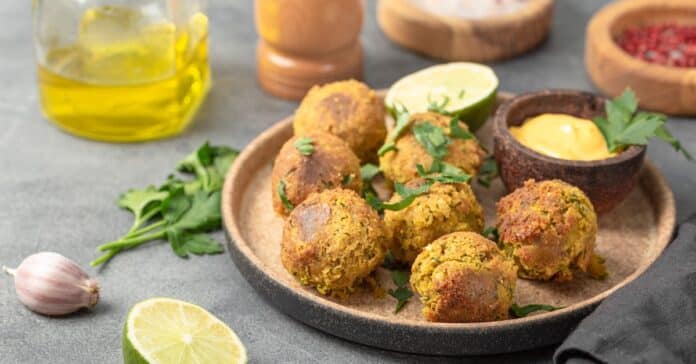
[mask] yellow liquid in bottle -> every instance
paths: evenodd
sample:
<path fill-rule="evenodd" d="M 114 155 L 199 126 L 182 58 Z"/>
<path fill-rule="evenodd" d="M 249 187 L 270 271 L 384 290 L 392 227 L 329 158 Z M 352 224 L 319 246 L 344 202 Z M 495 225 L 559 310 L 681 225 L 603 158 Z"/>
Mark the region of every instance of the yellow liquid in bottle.
<path fill-rule="evenodd" d="M 146 140 L 170 136 L 181 132 L 192 119 L 210 88 L 210 74 L 207 43 L 208 27 L 207 17 L 200 13 L 193 15 L 185 25 L 177 27 L 168 21 L 154 22 L 135 10 L 124 7 L 96 7 L 85 12 L 80 25 L 77 44 L 49 50 L 39 66 L 38 75 L 42 107 L 46 117 L 62 128 L 77 135 L 100 140 L 125 142 Z"/>

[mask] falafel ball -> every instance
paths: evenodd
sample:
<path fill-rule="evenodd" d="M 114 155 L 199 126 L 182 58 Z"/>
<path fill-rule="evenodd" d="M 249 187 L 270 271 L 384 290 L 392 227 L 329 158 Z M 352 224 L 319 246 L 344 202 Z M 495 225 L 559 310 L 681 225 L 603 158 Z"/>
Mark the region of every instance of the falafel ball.
<path fill-rule="evenodd" d="M 302 137 L 293 137 L 284 144 L 274 162 L 272 174 L 272 197 L 274 210 L 279 214 L 284 215 L 289 213 L 289 209 L 284 205 L 282 196 L 293 206 L 297 206 L 312 193 L 339 187 L 360 191 L 362 187 L 362 181 L 360 173 L 360 163 L 358 159 L 348 146 L 340 139 L 330 134 L 321 132 L 315 132 Z M 310 138 L 303 140 L 309 143 L 311 152 L 307 155 L 302 153 L 296 144 L 301 138 Z M 284 195 L 280 194 L 282 189 Z"/>
<path fill-rule="evenodd" d="M 380 168 L 386 177 L 394 182 L 405 183 L 419 176 L 417 168 L 418 164 L 422 165 L 426 170 L 430 170 L 434 158 L 427 153 L 426 149 L 419 143 L 413 132 L 413 126 L 427 122 L 444 129 L 446 135 L 451 136 L 450 123 L 451 117 L 432 112 L 413 114 L 409 120 L 410 125 L 407 131 L 400 135 L 395 142 L 396 149 L 388 152 L 380 157 Z M 443 161 L 451 164 L 474 176 L 478 171 L 485 157 L 485 152 L 479 143 L 475 138 L 470 139 L 452 138 L 448 148 L 448 152 Z M 467 125 L 460 120 L 459 124 L 463 129 L 468 130 Z"/>
<path fill-rule="evenodd" d="M 345 141 L 362 162 L 372 162 L 377 160 L 377 151 L 386 138 L 385 108 L 381 99 L 376 93 L 363 83 L 353 80 L 346 80 L 313 87 L 304 98 L 295 113 L 293 127 L 296 135 L 303 135 L 319 130 L 327 132 L 336 136 Z"/>
<path fill-rule="evenodd" d="M 497 205 L 497 226 L 503 250 L 512 256 L 519 268 L 519 276 L 523 278 L 542 280 L 568 281 L 573 278 L 572 268 L 578 268 L 585 273 L 588 269 L 593 255 L 597 231 L 597 218 L 592 204 L 588 198 L 580 189 L 560 180 L 550 180 L 539 182 L 528 180 L 524 185 L 500 200 Z"/>
<path fill-rule="evenodd" d="M 516 282 L 516 268 L 513 262 L 500 251 L 495 243 L 478 234 L 470 232 L 456 232 L 441 237 L 424 248 L 413 263 L 410 284 L 419 295 L 424 307 L 422 312 L 427 320 L 439 322 L 479 322 L 501 320 L 508 318 L 510 305 L 512 305 Z"/>
<path fill-rule="evenodd" d="M 333 189 L 310 195 L 305 201 L 294 209 L 285 223 L 281 248 L 281 260 L 284 267 L 304 285 L 315 287 L 320 293 L 337 297 L 343 297 L 352 292 L 357 284 L 367 277 L 383 262 L 387 241 L 387 235 L 382 221 L 376 211 L 372 208 L 354 191 L 343 189 Z"/>
<path fill-rule="evenodd" d="M 419 196 L 406 208 L 396 211 L 385 211 L 384 220 L 393 245 L 391 250 L 397 260 L 407 263 L 412 263 L 416 257 L 427 244 L 446 234 L 459 231 L 466 231 L 481 232 L 484 227 L 484 219 L 482 209 L 469 185 L 465 183 L 451 184 L 438 183 L 433 184 L 427 193 Z M 416 189 L 425 181 L 419 178 L 406 184 L 408 188 Z M 394 194 L 390 202 L 395 203 L 402 198 Z"/>

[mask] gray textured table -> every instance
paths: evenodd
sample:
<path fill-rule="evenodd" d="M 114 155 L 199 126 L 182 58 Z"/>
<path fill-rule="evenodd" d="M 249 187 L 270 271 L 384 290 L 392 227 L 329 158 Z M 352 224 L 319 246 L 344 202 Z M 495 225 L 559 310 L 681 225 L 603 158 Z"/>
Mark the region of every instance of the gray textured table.
<path fill-rule="evenodd" d="M 205 140 L 242 147 L 265 128 L 293 111 L 295 104 L 271 98 L 260 91 L 255 80 L 255 36 L 251 1 L 212 0 L 209 11 L 212 27 L 211 57 L 215 86 L 192 127 L 179 138 L 143 144 L 122 145 L 91 142 L 62 133 L 44 121 L 38 109 L 32 48 L 30 4 L 25 1 L 3 1 L 0 7 L 0 22 L 5 26 L 0 36 L 0 202 L 0 264 L 17 265 L 25 256 L 44 249 L 59 252 L 86 266 L 95 256 L 94 246 L 116 237 L 128 227 L 130 216 L 113 206 L 116 195 L 127 188 L 158 183 L 168 174 L 177 160 Z M 103 287 L 102 301 L 94 311 L 62 319 L 50 319 L 33 314 L 17 303 L 11 279 L 0 279 L 0 363 L 121 363 L 121 329 L 128 310 L 135 302 L 154 296 L 170 296 L 201 304 L 234 328 L 248 348 L 252 363 L 296 362 L 301 363 L 415 362 L 549 362 L 552 348 L 497 357 L 453 359 L 420 357 L 383 351 L 339 340 L 288 318 L 265 303 L 243 279 L 227 255 L 180 260 L 164 244 L 152 244 L 119 256 L 97 275 Z M 583 67 L 584 28 L 590 15 L 606 1 L 559 0 L 551 38 L 540 49 L 521 58 L 493 65 L 504 89 L 515 92 L 554 87 L 592 90 Z M 374 88 L 387 87 L 401 76 L 434 63 L 393 46 L 379 31 L 374 15 L 374 1 L 367 0 L 369 12 L 363 33 L 366 56 L 366 79 Z M 696 169 L 663 144 L 650 145 L 649 154 L 667 177 L 677 197 L 679 221 L 696 210 Z M 696 120 L 672 119 L 668 125 L 690 150 L 696 152 Z"/>

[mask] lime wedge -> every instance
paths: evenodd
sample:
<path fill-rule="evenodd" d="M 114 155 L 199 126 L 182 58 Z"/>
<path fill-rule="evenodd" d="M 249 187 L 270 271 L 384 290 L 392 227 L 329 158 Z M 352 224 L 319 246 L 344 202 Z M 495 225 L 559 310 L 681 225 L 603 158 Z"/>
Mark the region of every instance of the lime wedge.
<path fill-rule="evenodd" d="M 404 77 L 392 85 L 385 98 L 385 103 L 388 109 L 394 110 L 396 104 L 402 104 L 411 113 L 426 112 L 432 104 L 440 105 L 447 112 L 457 116 L 469 125 L 470 129 L 474 131 L 485 123 L 493 108 L 499 83 L 495 74 L 491 68 L 481 64 L 460 62 L 438 65 L 430 67 Z"/>
<path fill-rule="evenodd" d="M 133 307 L 128 315 L 123 334 L 123 351 L 125 363 L 174 364 L 188 364 L 247 363 L 246 349 L 237 336 L 227 325 L 199 306 L 170 298 L 154 298 L 140 302 Z"/>

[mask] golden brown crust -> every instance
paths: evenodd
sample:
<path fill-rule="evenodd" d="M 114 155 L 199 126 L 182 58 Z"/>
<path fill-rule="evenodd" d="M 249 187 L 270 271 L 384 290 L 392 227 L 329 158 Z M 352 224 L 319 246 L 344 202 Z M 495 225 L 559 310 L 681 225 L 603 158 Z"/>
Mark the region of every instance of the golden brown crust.
<path fill-rule="evenodd" d="M 364 84 L 354 80 L 348 80 L 314 87 L 309 91 L 296 111 L 293 124 L 295 135 L 304 135 L 319 130 L 332 134 L 345 141 L 362 162 L 371 162 L 377 159 L 376 152 L 386 138 L 385 109 L 382 101 L 375 92 Z"/>
<path fill-rule="evenodd" d="M 413 126 L 425 122 L 444 128 L 446 135 L 450 133 L 449 127 L 450 117 L 431 112 L 414 114 L 410 118 L 411 127 L 396 140 L 396 150 L 388 152 L 380 158 L 380 167 L 386 177 L 395 182 L 405 183 L 419 176 L 416 166 L 420 164 L 424 166 L 426 170 L 430 169 L 433 159 L 416 139 L 412 131 Z M 485 152 L 476 139 L 463 140 L 454 138 L 448 148 L 448 153 L 444 161 L 462 169 L 467 173 L 473 175 L 477 173 L 485 156 Z M 465 123 L 460 122 L 460 127 L 469 130 Z"/>
<path fill-rule="evenodd" d="M 435 183 L 430 188 L 428 192 L 416 198 L 407 208 L 397 211 L 385 211 L 384 220 L 393 245 L 392 252 L 398 260 L 408 263 L 412 262 L 424 247 L 436 239 L 446 234 L 459 231 L 481 232 L 484 227 L 483 211 L 472 190 L 468 184 L 449 184 Z M 417 188 L 424 180 L 416 178 L 405 185 L 410 188 Z M 389 202 L 394 203 L 400 201 L 402 197 L 394 194 Z"/>
<path fill-rule="evenodd" d="M 500 200 L 497 205 L 498 221 L 497 225 L 501 242 L 508 253 L 512 255 L 519 266 L 520 277 L 533 279 L 565 281 L 572 279 L 572 268 L 578 268 L 583 271 L 587 271 L 595 244 L 597 229 L 597 219 L 592 204 L 583 192 L 577 188 L 559 180 L 536 182 L 528 179 L 525 185 Z"/>
<path fill-rule="evenodd" d="M 313 142 L 314 150 L 312 154 L 308 156 L 301 154 L 296 148 L 294 144 L 299 137 L 293 137 L 284 144 L 274 162 L 271 181 L 273 207 L 276 212 L 282 215 L 289 213 L 283 204 L 278 191 L 278 187 L 282 179 L 285 186 L 284 190 L 288 200 L 293 206 L 297 206 L 312 193 L 319 192 L 323 190 L 341 187 L 357 191 L 362 188 L 362 180 L 360 174 L 360 163 L 358 159 L 346 144 L 335 136 L 321 132 L 315 132 L 307 135 Z"/>
<path fill-rule="evenodd" d="M 344 297 L 355 289 L 356 285 L 364 280 L 383 261 L 386 248 L 388 244 L 384 225 L 376 211 L 372 208 L 354 191 L 343 189 L 333 189 L 310 195 L 303 203 L 296 207 L 285 222 L 281 247 L 281 261 L 285 268 L 304 285 L 315 287 L 320 293 L 340 297 Z"/>
<path fill-rule="evenodd" d="M 426 247 L 417 257 L 412 267 L 411 284 L 420 297 L 424 305 L 423 314 L 428 321 L 449 322 L 480 322 L 506 319 L 513 300 L 516 281 L 516 268 L 513 262 L 502 254 L 494 243 L 475 233 L 467 232 L 456 232 L 441 237 Z"/>

